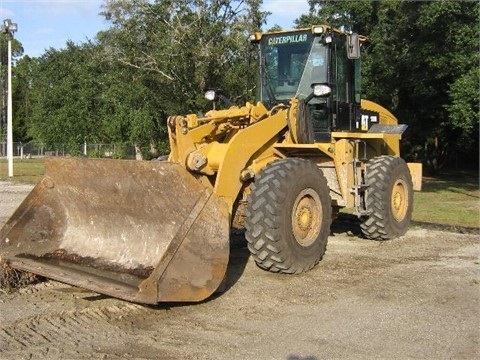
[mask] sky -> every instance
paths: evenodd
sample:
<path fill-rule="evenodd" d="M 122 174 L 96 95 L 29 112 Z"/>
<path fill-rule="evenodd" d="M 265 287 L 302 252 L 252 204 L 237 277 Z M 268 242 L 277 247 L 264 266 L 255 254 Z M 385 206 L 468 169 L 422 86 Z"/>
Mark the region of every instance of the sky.
<path fill-rule="evenodd" d="M 103 0 L 0 0 L 0 20 L 9 19 L 18 26 L 18 30 L 14 35 L 22 44 L 24 48 L 24 54 L 34 58 L 40 56 L 49 48 L 61 49 L 65 47 L 66 42 L 70 40 L 77 44 L 85 42 L 89 39 L 94 39 L 97 32 L 108 28 L 108 24 L 99 14 Z M 285 29 L 294 27 L 294 20 L 304 13 L 308 13 L 309 8 L 307 0 L 263 0 L 263 10 L 273 13 L 268 18 L 267 28 L 276 24 Z"/>

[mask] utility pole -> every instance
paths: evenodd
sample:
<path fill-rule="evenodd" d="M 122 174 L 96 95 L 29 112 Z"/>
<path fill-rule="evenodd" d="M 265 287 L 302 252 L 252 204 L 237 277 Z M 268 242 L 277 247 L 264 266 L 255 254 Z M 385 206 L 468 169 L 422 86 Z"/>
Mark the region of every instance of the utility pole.
<path fill-rule="evenodd" d="M 8 47 L 8 69 L 7 102 L 7 147 L 8 169 L 8 176 L 13 178 L 13 136 L 12 113 L 12 68 L 11 70 L 12 62 L 12 56 L 11 41 L 13 38 L 14 34 L 17 30 L 17 24 L 12 22 L 10 19 L 5 19 L 3 24 L 1 27 L 1 31 L 7 35 Z"/>

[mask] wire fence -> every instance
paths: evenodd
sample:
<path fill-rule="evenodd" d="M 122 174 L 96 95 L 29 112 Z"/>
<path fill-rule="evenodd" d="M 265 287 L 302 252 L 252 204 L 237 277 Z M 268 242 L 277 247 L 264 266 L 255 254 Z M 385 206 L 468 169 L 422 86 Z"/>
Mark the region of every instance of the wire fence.
<path fill-rule="evenodd" d="M 139 154 L 134 145 L 126 144 L 76 144 L 72 145 L 62 144 L 47 145 L 42 143 L 32 142 L 25 143 L 17 142 L 13 144 L 13 156 L 19 158 L 32 158 L 48 156 L 83 156 L 95 158 L 137 159 L 139 158 Z M 7 142 L 0 142 L 0 157 L 7 157 Z"/>

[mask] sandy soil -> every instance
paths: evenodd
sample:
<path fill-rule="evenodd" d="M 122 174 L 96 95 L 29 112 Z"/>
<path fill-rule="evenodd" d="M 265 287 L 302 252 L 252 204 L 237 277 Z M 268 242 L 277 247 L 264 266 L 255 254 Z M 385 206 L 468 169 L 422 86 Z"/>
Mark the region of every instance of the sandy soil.
<path fill-rule="evenodd" d="M 275 359 L 298 360 L 337 359 L 480 359 L 480 247 L 478 234 L 468 234 L 413 228 L 402 238 L 386 242 L 367 241 L 345 230 L 344 224 L 335 224 L 325 258 L 314 270 L 299 276 L 285 276 L 268 273 L 255 266 L 241 236 L 232 237 L 232 253 L 229 267 L 227 291 L 199 304 L 164 304 L 156 306 L 143 306 L 118 300 L 52 281 L 29 286 L 9 294 L 0 293 L 0 359 Z M 0 226 L 4 223 L 31 187 L 14 185 L 3 182 L 0 186 Z"/>

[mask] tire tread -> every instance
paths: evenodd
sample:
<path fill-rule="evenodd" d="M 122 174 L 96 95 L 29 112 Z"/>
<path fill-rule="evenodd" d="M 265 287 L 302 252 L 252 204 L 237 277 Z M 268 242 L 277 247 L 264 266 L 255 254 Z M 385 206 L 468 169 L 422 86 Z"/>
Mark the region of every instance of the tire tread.
<path fill-rule="evenodd" d="M 364 237 L 375 240 L 388 240 L 403 235 L 406 231 L 410 223 L 412 209 L 413 207 L 413 198 L 410 198 L 404 228 L 396 229 L 392 226 L 389 214 L 390 197 L 388 184 L 390 184 L 394 181 L 392 173 L 396 169 L 401 168 L 401 172 L 406 178 L 409 193 L 408 196 L 412 196 L 413 188 L 411 177 L 404 160 L 398 157 L 384 155 L 371 159 L 367 164 L 367 178 L 366 182 L 369 187 L 366 198 L 366 208 L 372 211 L 370 215 L 364 219 L 360 225 Z"/>
<path fill-rule="evenodd" d="M 265 168 L 256 176 L 246 210 L 245 232 L 249 251 L 259 267 L 269 271 L 290 274 L 301 273 L 309 270 L 321 260 L 326 249 L 326 245 L 331 219 L 331 209 L 327 183 L 323 174 L 314 163 L 303 159 L 290 158 L 276 161 Z M 294 261 L 282 251 L 280 240 L 282 236 L 279 221 L 283 205 L 290 187 L 298 178 L 298 173 L 312 173 L 313 166 L 323 188 L 327 189 L 328 203 L 327 209 L 323 209 L 323 215 L 328 217 L 328 230 L 321 251 L 312 259 L 305 259 L 301 262 Z M 325 226 L 325 222 L 322 218 L 321 226 Z"/>

